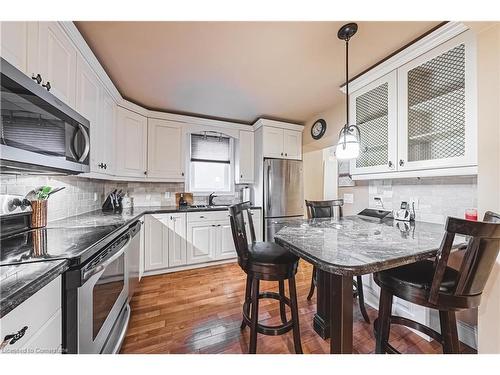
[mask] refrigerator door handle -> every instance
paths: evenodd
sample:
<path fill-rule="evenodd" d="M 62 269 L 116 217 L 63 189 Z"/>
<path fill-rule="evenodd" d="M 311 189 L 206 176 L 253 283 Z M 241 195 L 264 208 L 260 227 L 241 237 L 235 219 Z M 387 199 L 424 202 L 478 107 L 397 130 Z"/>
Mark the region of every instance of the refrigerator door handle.
<path fill-rule="evenodd" d="M 267 207 L 269 212 L 271 209 L 271 199 L 270 195 L 272 187 L 271 178 L 271 165 L 268 165 L 267 172 Z"/>

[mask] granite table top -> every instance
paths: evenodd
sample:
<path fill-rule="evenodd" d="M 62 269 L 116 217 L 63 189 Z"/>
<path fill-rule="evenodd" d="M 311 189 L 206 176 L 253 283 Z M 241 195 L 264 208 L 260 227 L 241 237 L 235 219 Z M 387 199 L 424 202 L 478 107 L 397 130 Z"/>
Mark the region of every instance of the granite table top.
<path fill-rule="evenodd" d="M 10 265 L 0 267 L 0 319 L 7 314 L 42 288 L 63 273 L 67 268 L 67 260 L 56 260 L 52 261 Z"/>
<path fill-rule="evenodd" d="M 338 219 L 306 219 L 289 221 L 275 236 L 275 241 L 297 255 L 324 271 L 341 275 L 358 275 L 367 274 L 411 263 L 434 256 L 439 248 L 444 234 L 444 225 L 421 222 L 399 222 L 392 219 L 381 220 L 354 216 L 348 216 Z M 465 237 L 457 235 L 454 244 L 454 248 L 466 242 Z"/>

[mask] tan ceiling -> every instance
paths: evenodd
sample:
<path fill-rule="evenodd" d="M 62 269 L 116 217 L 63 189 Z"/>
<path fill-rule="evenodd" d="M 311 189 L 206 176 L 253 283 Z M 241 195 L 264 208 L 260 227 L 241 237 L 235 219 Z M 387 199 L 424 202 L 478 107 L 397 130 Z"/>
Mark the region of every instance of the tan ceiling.
<path fill-rule="evenodd" d="M 120 92 L 127 99 L 150 109 L 230 119 L 251 123 L 259 117 L 276 118 L 302 123 L 343 98 L 337 87 L 344 81 L 344 43 L 336 37 L 337 30 L 345 22 L 74 22 Z M 350 72 L 355 75 L 435 26 L 440 22 L 358 22 L 359 30 L 350 42 Z"/>

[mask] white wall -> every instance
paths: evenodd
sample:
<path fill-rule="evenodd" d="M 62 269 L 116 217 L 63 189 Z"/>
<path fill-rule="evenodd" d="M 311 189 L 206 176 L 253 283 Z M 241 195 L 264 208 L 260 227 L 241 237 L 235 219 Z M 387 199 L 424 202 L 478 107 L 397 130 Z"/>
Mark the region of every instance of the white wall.
<path fill-rule="evenodd" d="M 500 212 L 500 77 L 500 23 L 495 23 L 482 28 L 477 27 L 478 43 L 478 166 L 478 208 L 480 217 L 488 210 Z M 500 257 L 493 270 L 483 294 L 478 317 L 478 335 L 479 353 L 500 353 L 500 325 L 497 320 L 500 315 Z"/>

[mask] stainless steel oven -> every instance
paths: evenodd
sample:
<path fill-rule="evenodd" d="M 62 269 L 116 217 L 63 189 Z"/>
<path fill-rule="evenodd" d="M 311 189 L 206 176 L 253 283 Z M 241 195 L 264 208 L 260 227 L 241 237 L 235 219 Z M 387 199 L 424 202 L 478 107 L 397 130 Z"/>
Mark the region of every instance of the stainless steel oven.
<path fill-rule="evenodd" d="M 65 290 L 63 301 L 64 309 L 63 346 L 64 352 L 90 354 L 119 352 L 122 343 L 127 329 L 130 315 L 130 308 L 128 304 L 129 288 L 129 258 L 127 254 L 131 246 L 139 237 L 141 222 L 137 221 L 133 224 L 87 263 L 82 266 L 71 269 L 66 272 L 63 279 Z"/>
<path fill-rule="evenodd" d="M 1 59 L 0 96 L 1 100 L 0 145 L 0 168 L 3 173 L 47 173 L 76 174 L 90 171 L 89 165 L 90 145 L 90 122 L 54 96 L 46 89 L 3 59 Z"/>

